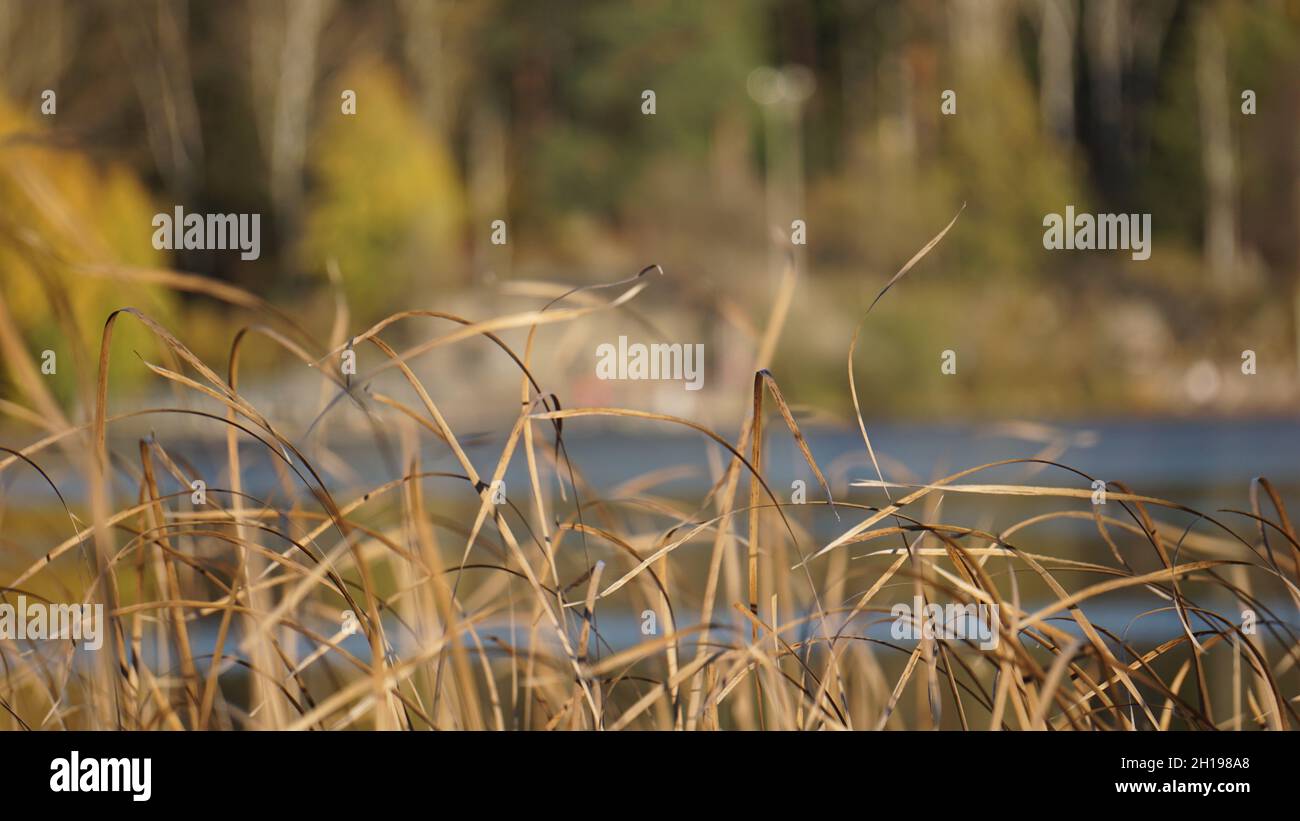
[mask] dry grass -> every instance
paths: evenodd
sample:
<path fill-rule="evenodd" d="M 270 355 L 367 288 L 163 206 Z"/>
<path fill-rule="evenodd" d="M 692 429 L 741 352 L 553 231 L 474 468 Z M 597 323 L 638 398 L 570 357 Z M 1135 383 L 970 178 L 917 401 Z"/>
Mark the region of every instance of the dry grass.
<path fill-rule="evenodd" d="M 21 641 L 0 640 L 0 726 L 15 728 L 749 729 L 992 728 L 1020 729 L 1286 728 L 1295 727 L 1300 658 L 1292 607 L 1300 606 L 1300 543 L 1280 497 L 1265 479 L 1252 488 L 1253 509 L 1206 514 L 1111 483 L 1107 506 L 1091 505 L 1090 478 L 1059 463 L 1050 444 L 1040 457 L 977 467 L 922 485 L 887 483 L 866 430 L 849 350 L 849 380 L 872 480 L 854 483 L 884 506 L 831 499 L 831 486 L 769 368 L 797 285 L 794 269 L 786 270 L 755 354 L 752 409 L 734 439 L 687 419 L 625 408 L 567 408 L 534 377 L 541 328 L 624 307 L 658 278 L 653 265 L 604 296 L 588 288 L 563 293 L 537 309 L 482 321 L 436 312 L 402 312 L 348 339 L 346 306 L 339 304 L 331 340 L 315 341 L 293 318 L 240 289 L 173 272 L 96 268 L 77 272 L 193 292 L 266 317 L 234 335 L 224 376 L 144 312 L 126 308 L 106 318 L 94 383 L 82 386 L 90 423 L 75 424 L 49 392 L 0 297 L 0 346 L 21 400 L 4 400 L 0 411 L 45 435 L 0 460 L 0 472 L 38 471 L 58 494 L 58 481 L 41 466 L 57 452 L 79 471 L 87 493 L 63 505 L 71 532 L 57 544 L 5 544 L 8 555 L 40 556 L 8 577 L 4 593 L 105 603 L 110 634 L 99 653 L 76 653 L 66 640 L 51 654 Z M 367 414 L 402 466 L 389 481 L 370 489 L 340 489 L 238 387 L 245 342 L 255 335 L 315 369 L 322 382 L 322 416 L 342 402 Z M 626 424 L 688 430 L 721 453 L 708 495 L 689 503 L 654 491 L 669 475 L 646 475 L 614 488 L 592 487 L 564 438 L 589 417 L 618 417 Z M 410 364 L 431 349 L 485 340 L 518 371 L 520 405 L 494 464 L 474 464 L 440 406 Z M 869 628 L 889 621 L 890 605 L 915 595 L 929 601 L 997 604 L 999 644 L 986 652 L 967 640 L 892 641 Z M 224 488 L 210 481 L 204 503 L 191 503 L 191 462 L 153 436 L 129 451 L 111 447 L 114 426 L 157 414 L 185 416 L 225 432 Z M 115 330 L 123 321 L 143 325 L 158 341 L 163 361 L 141 364 L 193 401 L 110 414 L 108 366 Z M 1150 603 L 1145 616 L 1174 612 L 1178 627 L 1143 648 L 1088 618 L 1089 605 L 1117 591 Z M 764 444 L 791 435 L 825 497 L 793 506 L 764 477 Z M 997 529 L 942 523 L 940 499 L 974 494 L 991 517 L 1019 497 L 1056 506 Z M 1045 525 L 1089 521 L 1106 562 L 1083 561 L 1055 547 Z M 250 443 L 273 462 L 283 490 L 270 500 L 246 492 Z M 601 627 L 622 619 L 639 628 L 645 610 L 656 613 L 657 631 L 616 647 Z M 1026 476 L 1056 476 L 1061 484 L 978 484 L 984 471 L 1022 464 Z M 439 326 L 439 334 L 400 353 L 385 338 L 395 325 Z M 492 488 L 513 461 L 527 467 L 528 487 L 495 505 Z M 381 364 L 350 379 L 337 373 L 344 350 L 376 351 Z M 454 471 L 424 470 L 420 445 L 432 441 L 455 458 Z M 390 370 L 402 378 L 401 395 L 379 393 L 373 379 Z M 10 533 L 40 531 L 22 520 L 39 513 L 8 509 Z M 887 291 L 952 227 L 951 223 L 889 282 Z M 70 319 L 63 329 L 74 348 L 90 347 Z M 1243 608 L 1258 611 L 1258 632 L 1242 631 Z M 525 329 L 519 351 L 497 334 Z M 818 542 L 816 532 L 829 526 L 840 535 Z M 359 639 L 339 618 L 354 613 Z"/>

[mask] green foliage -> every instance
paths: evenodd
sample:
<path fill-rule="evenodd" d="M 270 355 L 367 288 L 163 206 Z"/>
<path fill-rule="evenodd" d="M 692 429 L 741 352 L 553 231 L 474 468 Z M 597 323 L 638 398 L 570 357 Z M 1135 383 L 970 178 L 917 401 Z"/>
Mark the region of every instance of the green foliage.
<path fill-rule="evenodd" d="M 527 167 L 538 196 L 559 210 L 592 211 L 613 215 L 623 210 L 643 175 L 654 173 L 657 161 L 670 156 L 674 163 L 699 166 L 707 159 L 719 118 L 728 112 L 751 110 L 745 84 L 748 73 L 763 61 L 758 46 L 758 21 L 753 2 L 682 3 L 662 0 L 634 5 L 587 3 L 572 19 L 574 43 L 563 70 L 555 79 L 555 104 L 561 114 L 538 139 L 538 162 Z M 642 113 L 642 92 L 655 91 L 657 114 Z"/>

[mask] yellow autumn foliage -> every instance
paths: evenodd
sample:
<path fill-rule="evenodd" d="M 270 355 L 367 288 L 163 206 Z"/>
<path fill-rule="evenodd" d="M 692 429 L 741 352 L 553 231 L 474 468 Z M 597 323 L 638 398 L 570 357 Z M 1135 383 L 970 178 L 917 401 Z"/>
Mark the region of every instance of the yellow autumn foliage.
<path fill-rule="evenodd" d="M 338 263 L 349 304 L 357 318 L 367 321 L 411 304 L 411 294 L 428 293 L 447 280 L 465 208 L 463 190 L 449 151 L 437 134 L 418 118 L 391 68 L 368 62 L 346 72 L 337 87 L 356 92 L 356 114 L 342 114 L 340 95 L 328 98 L 309 158 L 309 177 L 313 182 L 299 258 L 304 270 L 323 273 L 330 258 Z"/>
<path fill-rule="evenodd" d="M 54 140 L 37 116 L 26 114 L 8 101 L 0 98 L 0 295 L 37 368 L 46 349 L 56 353 L 57 372 L 46 375 L 54 394 L 67 404 L 75 392 L 79 349 L 83 356 L 81 376 L 93 385 L 99 342 L 98 330 L 111 310 L 132 305 L 166 322 L 174 310 L 175 296 L 161 289 L 126 283 L 112 277 L 86 275 L 82 266 L 160 266 L 165 260 L 151 245 L 153 205 L 145 188 L 123 164 L 93 160 L 83 148 Z M 142 379 L 146 373 L 129 351 L 151 352 L 156 350 L 150 334 L 124 322 L 115 340 L 110 379 L 117 385 Z M 0 367 L 7 397 L 18 399 L 11 377 L 8 356 Z"/>

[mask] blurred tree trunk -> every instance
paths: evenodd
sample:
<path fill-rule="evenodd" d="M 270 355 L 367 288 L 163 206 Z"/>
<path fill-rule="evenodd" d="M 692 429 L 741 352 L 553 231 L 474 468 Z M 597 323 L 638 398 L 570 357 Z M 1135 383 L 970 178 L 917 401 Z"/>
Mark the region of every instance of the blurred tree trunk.
<path fill-rule="evenodd" d="M 1129 22 L 1131 47 L 1128 57 L 1132 81 L 1126 91 L 1126 96 L 1135 110 L 1144 111 L 1159 104 L 1157 97 L 1160 81 L 1161 58 L 1168 40 L 1174 19 L 1179 10 L 1180 0 L 1148 0 L 1135 6 Z M 1149 155 L 1151 136 L 1150 129 L 1143 126 L 1143 118 L 1135 117 L 1129 143 L 1132 158 L 1144 158 Z"/>
<path fill-rule="evenodd" d="M 1040 7 L 1039 49 L 1038 58 L 1040 77 L 1040 109 L 1044 130 L 1066 143 L 1073 143 L 1075 130 L 1074 59 L 1075 41 L 1077 29 L 1077 12 L 1074 0 L 1041 0 Z"/>
<path fill-rule="evenodd" d="M 306 142 L 317 72 L 317 48 L 321 33 L 333 7 L 333 0 L 261 0 L 250 4 L 252 93 L 262 145 L 268 160 L 271 198 L 283 244 L 296 233 L 303 194 L 303 169 L 306 153 Z"/>
<path fill-rule="evenodd" d="M 170 0 L 155 0 L 147 5 L 131 2 L 115 3 L 110 16 L 144 115 L 146 136 L 155 165 L 175 202 L 184 203 L 199 186 L 204 154 L 201 127 L 193 86 L 188 53 L 189 17 L 187 4 Z"/>
<path fill-rule="evenodd" d="M 1011 20 L 1011 6 L 1001 0 L 954 0 L 952 7 L 953 14 L 950 30 L 958 59 L 969 66 L 985 64 L 1000 57 L 1002 49 L 1006 42 L 1007 30 Z"/>
<path fill-rule="evenodd" d="M 1095 0 L 1083 4 L 1085 18 L 1084 41 L 1088 56 L 1088 74 L 1090 86 L 1090 124 L 1093 130 L 1092 158 L 1098 170 L 1098 177 L 1104 190 L 1111 195 L 1117 194 L 1126 178 L 1126 149 L 1121 131 L 1123 120 L 1123 69 L 1127 50 L 1125 34 L 1128 30 L 1128 6 L 1121 0 Z"/>
<path fill-rule="evenodd" d="M 1231 126 L 1231 104 L 1228 87 L 1226 49 L 1219 19 L 1213 6 L 1206 6 L 1197 19 L 1197 49 L 1196 82 L 1199 104 L 1203 170 L 1205 179 L 1204 259 L 1214 283 L 1223 288 L 1231 287 L 1235 282 L 1237 247 L 1236 167 Z"/>
<path fill-rule="evenodd" d="M 468 195 L 469 199 L 474 273 L 489 283 L 496 279 L 508 279 L 511 275 L 512 243 L 497 247 L 490 243 L 490 225 L 496 219 L 508 220 L 507 129 L 502 115 L 495 105 L 478 96 L 472 111 L 468 144 Z"/>
<path fill-rule="evenodd" d="M 875 124 L 881 149 L 882 161 L 890 165 L 909 166 L 914 162 L 916 130 L 912 96 L 913 88 L 910 66 L 905 58 L 906 40 L 902 32 L 907 13 L 905 8 L 881 7 L 881 18 L 878 23 L 883 33 L 877 72 L 879 111 Z"/>
<path fill-rule="evenodd" d="M 442 135 L 446 135 L 449 119 L 447 94 L 449 90 L 447 80 L 448 67 L 444 58 L 443 3 L 438 0 L 399 0 L 398 6 L 403 18 L 403 49 L 405 58 L 416 81 L 418 103 L 422 118 Z"/>
<path fill-rule="evenodd" d="M 45 89 L 58 90 L 59 81 L 75 53 L 74 45 L 81 35 L 84 7 L 59 0 L 48 0 L 39 3 L 22 0 L 0 0 L 0 56 L 4 69 L 0 74 L 1 87 L 31 111 L 38 111 L 40 92 Z M 31 43 L 39 43 L 41 47 L 33 48 Z"/>

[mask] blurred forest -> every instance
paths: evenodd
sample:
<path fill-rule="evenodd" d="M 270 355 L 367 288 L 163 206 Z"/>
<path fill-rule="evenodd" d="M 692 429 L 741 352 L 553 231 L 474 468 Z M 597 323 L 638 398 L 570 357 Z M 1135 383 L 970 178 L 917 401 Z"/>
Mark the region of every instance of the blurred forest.
<path fill-rule="evenodd" d="M 859 347 L 860 379 L 869 414 L 1071 417 L 1102 414 L 1281 413 L 1300 396 L 1300 1 L 1065 0 L 748 0 L 601 2 L 256 0 L 247 2 L 2 0 L 0 17 L 0 310 L 20 328 L 27 349 L 72 344 L 93 360 L 104 315 L 129 303 L 168 323 L 200 356 L 221 362 L 243 317 L 216 300 L 116 282 L 113 267 L 171 268 L 238 285 L 292 312 L 325 339 L 335 314 L 336 287 L 346 296 L 351 333 L 396 310 L 434 307 L 482 317 L 502 304 L 537 305 L 509 288 L 529 279 L 581 284 L 620 280 L 655 262 L 666 272 L 637 307 L 670 337 L 710 345 L 709 397 L 744 406 L 751 360 L 788 253 L 801 273 L 789 328 L 773 369 L 792 401 L 842 412 L 849 407 L 844 354 L 861 315 L 887 278 L 967 204 L 951 235 L 872 312 Z M 182 204 L 188 212 L 262 213 L 262 256 L 254 262 L 223 252 L 159 252 L 150 245 L 152 215 Z M 1153 256 L 1140 263 L 1124 252 L 1045 252 L 1042 218 L 1071 204 L 1080 211 L 1153 214 Z M 633 326 L 627 319 L 573 348 L 569 377 L 590 379 L 591 350 Z M 58 313 L 75 315 L 86 339 L 59 340 Z M 939 374 L 942 350 L 958 351 L 957 379 Z M 51 279 L 71 284 L 68 304 L 50 305 Z M 806 220 L 807 245 L 790 246 L 790 223 Z M 149 377 L 129 355 L 118 381 Z M 1257 353 L 1258 375 L 1241 375 L 1241 352 Z M 491 222 L 506 220 L 508 244 L 491 244 Z M 69 370 L 64 397 L 94 368 Z M 341 113 L 343 91 L 356 91 L 356 116 Z M 57 114 L 41 113 L 44 90 L 57 92 Z M 941 94 L 956 91 L 956 114 L 940 113 Z M 1257 113 L 1242 113 L 1243 90 L 1255 92 Z M 643 113 L 643 90 L 655 91 L 655 113 Z M 6 370 L 0 395 L 17 391 Z"/>

